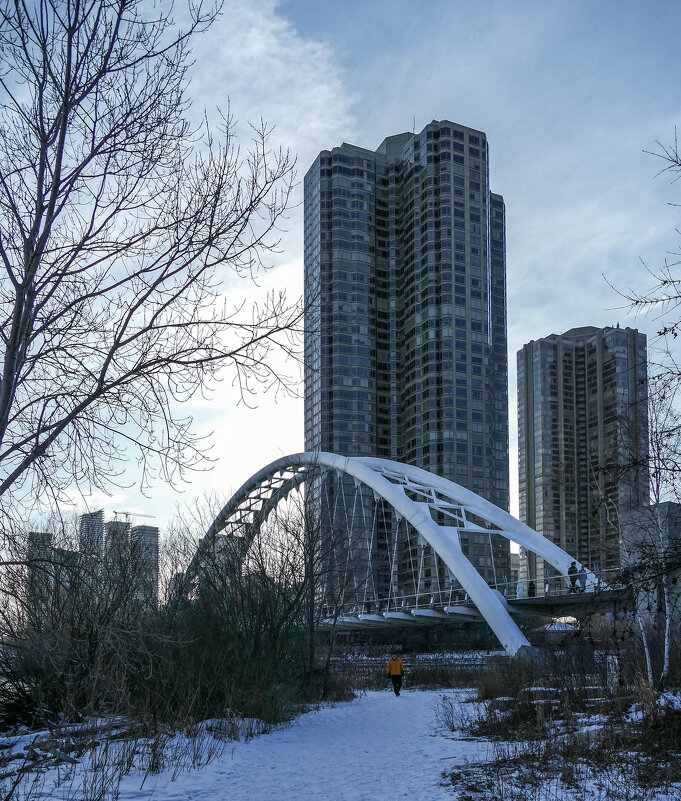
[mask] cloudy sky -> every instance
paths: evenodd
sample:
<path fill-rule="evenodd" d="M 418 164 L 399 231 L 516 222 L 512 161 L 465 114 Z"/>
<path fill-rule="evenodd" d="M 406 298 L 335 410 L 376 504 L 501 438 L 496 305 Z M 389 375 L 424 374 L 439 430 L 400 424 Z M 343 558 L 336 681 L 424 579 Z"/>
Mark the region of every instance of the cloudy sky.
<path fill-rule="evenodd" d="M 300 180 L 319 150 L 348 142 L 375 149 L 385 136 L 421 128 L 431 120 L 446 118 L 485 131 L 489 141 L 491 188 L 504 196 L 507 210 L 508 323 L 510 366 L 511 473 L 515 477 L 515 353 L 527 341 L 582 325 L 635 325 L 652 335 L 655 321 L 628 319 L 611 287 L 645 289 L 651 284 L 643 263 L 655 268 L 681 243 L 679 235 L 681 186 L 658 174 L 663 163 L 646 153 L 674 141 L 675 126 L 681 123 L 681 4 L 675 1 L 591 0 L 504 0 L 421 0 L 226 0 L 220 20 L 195 44 L 191 91 L 195 111 L 230 104 L 245 146 L 249 137 L 246 122 L 264 119 L 276 126 L 275 140 L 296 155 Z M 210 489 L 227 496 L 264 464 L 282 455 L 303 449 L 303 399 L 256 397 L 256 409 L 240 405 L 227 374 L 209 401 L 191 405 L 202 432 L 213 435 L 212 470 L 195 475 L 180 495 L 157 485 L 150 500 L 141 499 L 134 489 L 89 501 L 90 506 L 153 512 L 162 528 L 172 507 Z M 294 295 L 302 290 L 302 189 L 299 185 L 274 269 L 261 281 L 265 287 L 286 287 Z M 512 510 L 517 509 L 515 479 L 512 483 Z M 243 296 L 251 290 L 245 285 L 232 289 Z"/>

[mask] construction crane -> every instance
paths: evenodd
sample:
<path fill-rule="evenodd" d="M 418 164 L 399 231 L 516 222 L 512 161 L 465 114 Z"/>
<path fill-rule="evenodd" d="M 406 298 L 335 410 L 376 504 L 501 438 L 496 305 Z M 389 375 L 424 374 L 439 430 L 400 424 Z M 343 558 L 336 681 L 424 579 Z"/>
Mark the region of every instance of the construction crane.
<path fill-rule="evenodd" d="M 126 523 L 129 523 L 131 516 L 134 517 L 155 518 L 155 515 L 151 515 L 138 513 L 112 510 L 115 516 L 121 515 L 125 516 Z"/>

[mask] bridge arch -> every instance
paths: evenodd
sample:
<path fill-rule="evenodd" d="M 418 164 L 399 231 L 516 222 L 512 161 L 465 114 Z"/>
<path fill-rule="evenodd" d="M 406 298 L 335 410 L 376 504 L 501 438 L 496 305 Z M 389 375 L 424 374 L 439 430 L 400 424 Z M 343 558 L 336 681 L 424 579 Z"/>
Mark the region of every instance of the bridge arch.
<path fill-rule="evenodd" d="M 404 518 L 431 547 L 466 592 L 510 656 L 529 647 L 529 643 L 509 614 L 505 600 L 499 592 L 491 588 L 461 550 L 459 532 L 479 532 L 500 535 L 539 555 L 562 575 L 566 574 L 573 557 L 508 513 L 463 487 L 420 468 L 385 459 L 359 456 L 351 457 L 325 452 L 303 452 L 277 459 L 253 475 L 233 495 L 216 517 L 200 544 L 199 549 L 210 545 L 228 525 L 238 525 L 252 537 L 276 505 L 311 476 L 313 471 L 332 471 L 368 488 L 394 510 L 398 518 Z M 595 586 L 596 578 L 589 573 L 586 580 L 590 586 Z M 445 525 L 433 518 L 439 519 L 449 521 Z M 482 523 L 474 523 L 469 517 L 474 517 Z"/>

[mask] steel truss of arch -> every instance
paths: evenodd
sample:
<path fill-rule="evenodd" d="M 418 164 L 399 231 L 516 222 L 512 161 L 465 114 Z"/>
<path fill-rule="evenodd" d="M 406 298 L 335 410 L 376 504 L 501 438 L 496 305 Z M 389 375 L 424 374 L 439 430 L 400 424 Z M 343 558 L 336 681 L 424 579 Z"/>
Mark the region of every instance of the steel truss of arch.
<path fill-rule="evenodd" d="M 508 653 L 512 656 L 530 645 L 509 614 L 504 596 L 490 587 L 463 553 L 459 538 L 461 532 L 485 533 L 502 536 L 539 555 L 562 575 L 566 575 L 573 558 L 560 548 L 509 514 L 469 490 L 425 470 L 390 460 L 368 457 L 347 457 L 325 452 L 303 452 L 278 459 L 254 474 L 232 497 L 219 513 L 200 544 L 199 550 L 210 545 L 223 530 L 235 527 L 252 537 L 273 509 L 295 488 L 320 471 L 327 471 L 353 478 L 355 485 L 370 488 L 376 500 L 382 500 L 393 509 L 398 525 L 402 519 L 411 525 L 444 563 L 451 577 L 457 580 Z M 589 572 L 587 580 L 589 586 L 594 587 L 597 579 Z"/>

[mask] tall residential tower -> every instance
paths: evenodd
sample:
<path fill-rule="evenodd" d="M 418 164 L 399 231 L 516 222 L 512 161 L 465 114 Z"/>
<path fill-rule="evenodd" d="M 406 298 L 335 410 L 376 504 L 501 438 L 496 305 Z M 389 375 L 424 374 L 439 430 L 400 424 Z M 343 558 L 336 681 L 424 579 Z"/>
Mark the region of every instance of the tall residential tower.
<path fill-rule="evenodd" d="M 591 570 L 604 571 L 621 567 L 619 520 L 623 513 L 648 502 L 646 336 L 633 329 L 582 327 L 528 343 L 518 354 L 519 483 L 521 520 L 564 549 Z M 545 577 L 542 559 L 527 553 L 522 578 L 535 580 L 541 588 Z"/>
<path fill-rule="evenodd" d="M 376 151 L 347 144 L 320 153 L 305 177 L 306 378 L 305 411 L 306 449 L 388 458 L 419 466 L 471 489 L 502 508 L 508 509 L 508 415 L 505 261 L 505 214 L 503 198 L 490 192 L 486 135 L 480 131 L 444 120 L 431 122 L 419 134 L 405 133 L 387 137 Z M 462 548 L 486 577 L 492 578 L 494 569 L 486 536 L 462 534 Z M 496 569 L 508 572 L 508 547 L 502 542 L 495 546 Z"/>

